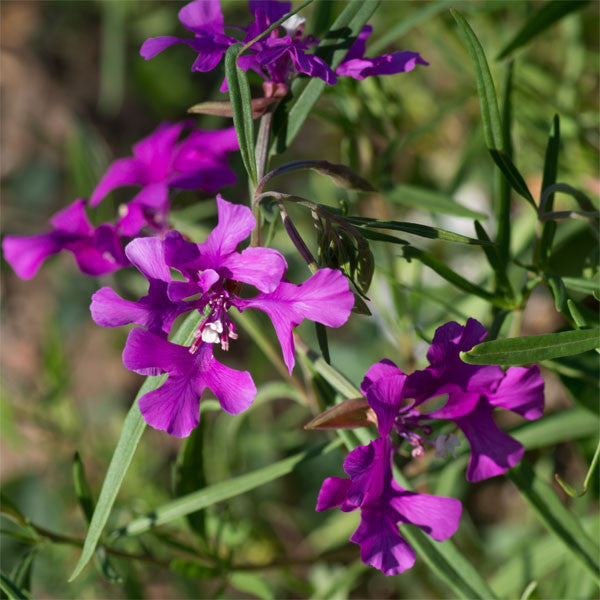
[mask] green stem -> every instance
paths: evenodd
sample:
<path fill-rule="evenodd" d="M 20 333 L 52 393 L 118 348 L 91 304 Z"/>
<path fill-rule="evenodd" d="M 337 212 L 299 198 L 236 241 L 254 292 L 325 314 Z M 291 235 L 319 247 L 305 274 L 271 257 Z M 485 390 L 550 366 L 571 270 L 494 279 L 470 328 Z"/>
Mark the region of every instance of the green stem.
<path fill-rule="evenodd" d="M 272 123 L 273 113 L 269 111 L 261 117 L 255 150 L 255 154 L 257 174 L 257 181 L 261 181 L 264 176 L 268 162 L 268 153 Z M 252 189 L 250 194 L 252 211 L 256 221 L 255 229 L 252 231 L 250 245 L 253 246 L 262 246 L 261 218 L 260 205 L 253 200 L 257 189 Z"/>

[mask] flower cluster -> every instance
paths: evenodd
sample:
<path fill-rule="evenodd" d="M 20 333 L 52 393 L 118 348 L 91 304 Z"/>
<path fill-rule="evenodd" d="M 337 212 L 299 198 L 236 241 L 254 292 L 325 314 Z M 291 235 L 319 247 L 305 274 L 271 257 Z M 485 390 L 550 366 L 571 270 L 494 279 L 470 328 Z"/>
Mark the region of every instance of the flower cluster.
<path fill-rule="evenodd" d="M 169 221 L 170 200 L 168 192 L 172 189 L 200 190 L 210 195 L 224 186 L 233 184 L 237 178 L 227 163 L 228 153 L 239 149 L 234 127 L 222 130 L 204 131 L 195 128 L 190 120 L 173 124 L 163 123 L 151 134 L 134 145 L 132 157 L 119 159 L 113 162 L 94 190 L 88 203 L 85 199 L 79 199 L 50 218 L 51 231 L 33 236 L 6 236 L 2 243 L 5 258 L 20 278 L 27 279 L 34 277 L 45 259 L 64 250 L 72 252 L 79 268 L 85 275 L 96 276 L 106 275 L 130 264 L 122 247 L 134 237 L 142 235 L 164 235 L 171 227 Z M 139 186 L 143 189 L 130 201 L 119 206 L 119 217 L 115 224 L 104 223 L 96 227 L 91 224 L 86 213 L 86 206 L 94 208 L 113 190 L 123 186 Z M 187 137 L 179 142 L 183 130 L 189 130 Z"/>
<path fill-rule="evenodd" d="M 253 70 L 266 80 L 266 89 L 288 84 L 291 77 L 298 73 L 319 78 L 331 85 L 336 84 L 338 76 L 349 76 L 359 80 L 374 75 L 392 74 L 411 71 L 416 64 L 427 65 L 418 53 L 409 51 L 392 53 L 372 58 L 364 58 L 366 40 L 373 29 L 368 25 L 364 27 L 340 65 L 335 71 L 320 57 L 307 51 L 319 45 L 319 40 L 310 35 L 303 36 L 304 19 L 294 15 L 282 23 L 281 28 L 274 30 L 250 46 L 247 53 L 239 58 L 238 63 L 243 70 Z M 208 72 L 216 67 L 229 46 L 239 41 L 225 33 L 225 26 L 219 0 L 194 0 L 180 10 L 179 19 L 182 25 L 194 34 L 194 38 L 180 38 L 172 35 L 146 39 L 139 52 L 147 61 L 174 44 L 185 44 L 199 54 L 191 67 L 193 71 Z M 234 27 L 244 32 L 243 44 L 250 42 L 291 11 L 291 3 L 274 0 L 249 0 L 249 7 L 254 19 L 246 28 Z M 221 89 L 226 92 L 227 88 L 225 81 Z"/>
<path fill-rule="evenodd" d="M 199 422 L 199 401 L 203 390 L 208 387 L 217 398 L 225 411 L 235 414 L 247 409 L 257 392 L 249 372 L 237 371 L 219 363 L 213 356 L 213 344 L 219 344 L 222 350 L 229 349 L 229 340 L 237 338 L 236 328 L 228 312 L 233 307 L 241 312 L 249 308 L 263 310 L 271 320 L 280 343 L 286 365 L 291 373 L 295 362 L 292 329 L 306 318 L 330 327 L 340 327 L 348 318 L 355 300 L 341 271 L 321 269 L 299 286 L 285 281 L 286 261 L 277 250 L 251 246 L 240 252 L 236 246 L 249 236 L 256 222 L 249 208 L 229 203 L 217 195 L 218 224 L 203 243 L 198 244 L 187 241 L 176 231 L 168 232 L 163 238 L 140 238 L 132 241 L 126 248 L 127 257 L 149 282 L 148 294 L 136 302 L 126 301 L 106 286 L 93 295 L 91 306 L 92 318 L 101 326 L 112 327 L 133 323 L 145 327 L 131 330 L 123 355 L 123 362 L 127 368 L 144 375 L 169 374 L 168 379 L 160 388 L 145 395 L 138 402 L 147 424 L 178 437 L 186 437 Z M 199 311 L 204 316 L 188 348 L 168 341 L 167 337 L 176 316 L 193 310 Z M 241 298 L 242 284 L 255 287 L 259 293 L 253 298 Z M 172 279 L 171 269 L 178 271 L 184 280 Z"/>
<path fill-rule="evenodd" d="M 472 449 L 467 474 L 468 481 L 478 481 L 504 473 L 520 461 L 525 450 L 522 445 L 496 426 L 493 416 L 494 408 L 504 408 L 531 420 L 541 418 L 544 405 L 544 384 L 536 365 L 528 368 L 512 367 L 505 372 L 498 366 L 471 366 L 460 359 L 460 352 L 469 350 L 484 339 L 487 332 L 479 322 L 470 318 L 464 327 L 452 321 L 437 329 L 427 356 L 431 366 L 406 376 L 391 360 L 384 360 L 373 365 L 365 375 L 361 389 L 376 417 L 380 437 L 366 446 L 360 446 L 349 454 L 343 467 L 350 479 L 333 477 L 325 480 L 319 495 L 317 510 L 325 510 L 339 505 L 344 512 L 361 508 L 361 524 L 350 540 L 360 545 L 363 561 L 380 569 L 387 575 L 396 574 L 413 565 L 414 555 L 395 527 L 397 522 L 417 524 L 436 540 L 446 539 L 456 531 L 460 514 L 460 502 L 452 499 L 415 494 L 402 489 L 392 478 L 391 464 L 394 447 L 391 434 L 408 441 L 415 457 L 423 455 L 426 443 L 435 447 L 439 457 L 458 443 L 453 434 L 440 436 L 435 442 L 428 439 L 435 421 L 449 421 L 462 430 Z M 448 399 L 442 407 L 427 413 L 424 405 L 428 400 L 446 394 Z"/>

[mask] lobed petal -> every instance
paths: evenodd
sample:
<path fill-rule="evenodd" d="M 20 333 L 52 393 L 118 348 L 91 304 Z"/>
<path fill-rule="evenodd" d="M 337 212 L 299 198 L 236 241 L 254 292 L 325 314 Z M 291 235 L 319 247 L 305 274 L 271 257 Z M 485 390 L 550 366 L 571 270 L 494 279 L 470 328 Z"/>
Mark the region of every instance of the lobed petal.
<path fill-rule="evenodd" d="M 351 480 L 346 478 L 334 477 L 330 477 L 325 479 L 319 492 L 316 509 L 319 512 L 340 506 L 346 501 L 349 488 L 351 484 Z"/>
<path fill-rule="evenodd" d="M 489 401 L 492 406 L 500 407 L 517 413 L 529 420 L 539 419 L 543 415 L 544 403 L 544 381 L 540 375 L 539 367 L 535 365 L 528 368 L 520 367 L 512 367 L 507 370 L 506 375 L 499 385 L 495 393 L 488 397 Z"/>
<path fill-rule="evenodd" d="M 47 233 L 33 236 L 5 236 L 2 242 L 2 247 L 5 259 L 20 278 L 27 280 L 33 278 L 45 260 L 50 256 L 59 252 L 63 249 L 63 245 L 54 233 Z"/>
<path fill-rule="evenodd" d="M 147 175 L 143 167 L 136 158 L 122 158 L 113 162 L 92 193 L 89 204 L 93 207 L 97 206 L 110 192 L 117 188 L 124 186 L 136 185 L 141 186 L 147 184 Z"/>
<path fill-rule="evenodd" d="M 273 292 L 280 283 L 287 268 L 287 264 L 284 258 L 277 250 L 259 247 L 250 247 L 239 253 L 232 253 L 221 260 L 219 271 L 223 277 L 252 285 L 262 292 Z"/>
<path fill-rule="evenodd" d="M 394 375 L 380 378 L 369 387 L 366 395 L 369 405 L 374 411 L 377 417 L 377 425 L 380 436 L 385 437 L 391 433 L 396 417 L 402 408 L 403 402 L 406 397 L 404 388 L 408 377 L 402 373 Z"/>

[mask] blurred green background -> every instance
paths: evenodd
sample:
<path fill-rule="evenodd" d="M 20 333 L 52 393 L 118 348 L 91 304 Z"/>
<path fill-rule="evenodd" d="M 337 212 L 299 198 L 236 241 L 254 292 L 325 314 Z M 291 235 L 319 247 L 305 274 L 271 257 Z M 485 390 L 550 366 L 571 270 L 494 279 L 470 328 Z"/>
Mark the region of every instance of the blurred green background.
<path fill-rule="evenodd" d="M 180 3 L 133 1 L 2 2 L 1 6 L 1 53 L 2 233 L 27 235 L 43 231 L 49 216 L 78 197 L 88 196 L 112 159 L 130 154 L 131 144 L 152 131 L 160 121 L 185 119 L 188 106 L 221 96 L 222 66 L 208 74 L 190 73 L 194 52 L 177 45 L 147 63 L 138 54 L 147 36 L 187 34 L 176 20 Z M 405 184 L 433 190 L 483 215 L 487 232 L 493 233 L 494 166 L 485 149 L 472 65 L 447 8 L 456 7 L 468 20 L 485 48 L 500 95 L 507 64 L 491 60 L 542 2 L 512 0 L 477 2 L 383 2 L 371 21 L 374 30 L 366 55 L 405 49 L 417 51 L 431 64 L 407 74 L 357 81 L 344 79 L 327 91 L 291 149 L 271 163 L 307 157 L 348 164 L 375 184 L 381 194 L 359 194 L 342 190 L 312 171 L 288 177 L 277 187 L 332 206 L 347 205 L 353 214 L 431 224 L 473 237 L 472 220 L 422 210 L 417 199 L 407 203 Z M 360 563 L 358 547 L 346 541 L 358 523 L 358 514 L 314 513 L 317 493 L 324 476 L 341 475 L 343 452 L 335 451 L 266 486 L 204 511 L 193 524 L 183 520 L 122 544 L 123 550 L 155 560 L 111 559 L 123 582 L 113 583 L 91 566 L 72 584 L 66 583 L 80 552 L 74 545 L 47 542 L 31 546 L 11 521 L 2 517 L 1 571 L 9 574 L 33 548 L 32 591 L 35 598 L 295 598 L 447 598 L 453 596 L 422 562 L 401 576 L 388 578 Z M 86 533 L 72 481 L 73 452 L 80 452 L 92 491 L 97 496 L 126 412 L 142 379 L 123 368 L 119 357 L 127 332 L 102 329 L 90 321 L 89 296 L 101 285 L 116 285 L 134 294 L 144 285 L 132 272 L 96 280 L 80 275 L 68 254 L 49 260 L 33 281 L 23 282 L 2 262 L 1 484 L 3 493 L 36 525 L 80 541 Z M 545 147 L 553 114 L 560 114 L 562 139 L 558 178 L 596 198 L 598 194 L 598 4 L 594 2 L 567 17 L 515 54 L 513 99 L 515 160 L 535 196 L 539 196 Z M 531 598 L 596 598 L 593 580 L 537 522 L 510 481 L 500 477 L 474 485 L 464 482 L 464 461 L 439 462 L 428 457 L 405 468 L 419 490 L 460 497 L 467 508 L 455 541 L 502 597 L 518 598 L 532 580 L 539 582 Z M 369 295 L 372 318 L 354 315 L 346 326 L 329 334 L 332 362 L 357 385 L 370 364 L 387 356 L 407 371 L 424 366 L 426 342 L 441 323 L 473 316 L 490 326 L 488 305 L 455 289 L 421 265 L 401 259 L 399 247 L 373 243 L 378 271 Z M 250 369 L 266 400 L 238 417 L 207 411 L 194 438 L 201 468 L 190 476 L 188 491 L 267 465 L 329 436 L 301 429 L 317 410 L 314 394 L 308 405 L 273 387 L 274 371 L 253 341 L 242 334 L 230 353 L 228 365 Z M 539 442 L 527 456 L 550 481 L 556 472 L 572 483 L 583 480 L 595 445 L 597 388 L 568 376 L 570 366 L 593 382 L 597 377 L 597 357 L 582 355 L 574 365 L 563 365 L 561 377 L 546 369 L 547 411 L 581 410 L 580 429 Z M 120 493 L 109 524 L 117 526 L 179 494 L 173 470 L 182 441 L 148 428 Z M 552 263 L 559 275 L 579 275 L 595 245 L 583 222 L 560 224 Z M 472 281 L 485 285 L 492 276 L 479 248 L 406 236 Z M 546 333 L 565 325 L 549 293 L 538 287 L 526 309 L 521 334 Z M 174 204 L 183 207 L 179 217 L 200 242 L 215 220 L 213 200 L 182 193 Z M 536 220 L 521 199 L 513 200 L 513 251 L 525 262 Z M 590 527 L 597 526 L 597 478 L 589 493 L 575 501 L 556 491 Z M 225 575 L 195 571 L 184 561 L 207 555 L 233 561 L 239 568 Z M 287 256 L 292 281 L 301 282 L 309 274 L 281 229 L 272 243 Z M 222 1 L 226 23 L 245 25 L 250 21 L 246 2 Z M 234 158 L 239 183 L 222 192 L 227 200 L 247 203 L 247 190 L 240 159 Z M 123 191 L 91 215 L 96 222 L 112 219 L 118 200 L 130 197 Z M 306 239 L 314 242 L 309 215 L 290 209 Z M 201 117 L 200 127 L 230 126 L 226 119 Z M 300 334 L 316 349 L 313 327 L 303 324 Z M 343 8 L 344 1 L 326 3 L 333 16 Z M 572 208 L 571 199 L 556 198 L 556 209 Z M 294 372 L 300 381 L 311 381 L 300 363 Z M 598 306 L 591 298 L 583 300 L 593 312 Z M 518 425 L 521 420 L 506 418 L 504 426 Z M 269 322 L 259 321 L 274 341 Z"/>

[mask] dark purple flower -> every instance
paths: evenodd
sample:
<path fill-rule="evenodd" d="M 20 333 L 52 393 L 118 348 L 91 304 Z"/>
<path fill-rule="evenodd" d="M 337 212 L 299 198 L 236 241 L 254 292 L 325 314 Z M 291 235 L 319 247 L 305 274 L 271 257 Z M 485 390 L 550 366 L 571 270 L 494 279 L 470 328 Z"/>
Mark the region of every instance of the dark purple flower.
<path fill-rule="evenodd" d="M 197 57 L 192 66 L 192 71 L 208 72 L 215 68 L 230 45 L 237 43 L 236 39 L 226 35 L 224 31 L 224 22 L 219 0 L 194 0 L 182 8 L 179 12 L 179 20 L 185 28 L 194 33 L 194 38 L 180 38 L 172 36 L 166 36 L 151 38 L 145 41 L 140 50 L 141 56 L 147 60 L 152 58 L 167 48 L 178 43 L 186 44 L 198 53 Z"/>
<path fill-rule="evenodd" d="M 190 353 L 189 348 L 172 343 L 161 337 L 140 328 L 134 328 L 130 333 L 123 354 L 123 362 L 126 367 L 141 374 L 148 374 L 149 369 L 169 374 L 167 379 L 161 387 L 145 394 L 139 400 L 139 407 L 144 418 L 149 425 L 177 437 L 187 437 L 198 424 L 200 416 L 199 407 L 201 395 L 207 387 L 211 390 L 224 410 L 231 414 L 237 414 L 247 409 L 251 404 L 256 394 L 256 388 L 249 373 L 237 371 L 218 362 L 213 356 L 211 344 L 200 344 L 195 353 Z"/>
<path fill-rule="evenodd" d="M 371 58 L 363 57 L 366 50 L 366 41 L 372 32 L 372 26 L 365 25 L 347 54 L 336 70 L 337 76 L 349 76 L 355 79 L 362 80 L 369 76 L 378 75 L 387 75 L 412 71 L 417 64 L 426 65 L 430 64 L 417 53 L 410 51 L 399 51 Z"/>
<path fill-rule="evenodd" d="M 64 250 L 72 252 L 80 270 L 87 275 L 98 276 L 111 273 L 129 264 L 123 250 L 117 230 L 114 226 L 107 223 L 94 228 L 89 221 L 85 212 L 85 200 L 79 199 L 53 216 L 50 220 L 53 229 L 47 233 L 31 236 L 7 236 L 3 239 L 2 246 L 5 258 L 20 278 L 27 279 L 33 278 L 45 259 Z"/>
<path fill-rule="evenodd" d="M 359 526 L 349 540 L 361 546 L 361 558 L 363 562 L 380 570 L 386 575 L 396 575 L 411 567 L 415 561 L 414 551 L 400 535 L 397 527 L 399 523 L 416 525 L 438 542 L 445 540 L 454 534 L 458 526 L 462 509 L 461 503 L 455 499 L 415 493 L 402 488 L 393 478 L 392 469 L 393 444 L 386 435 L 366 445 L 358 447 L 349 453 L 344 463 L 344 469 L 350 479 L 334 477 L 325 479 L 319 494 L 316 510 L 321 511 L 339 506 L 344 513 L 361 509 L 361 520 Z"/>
<path fill-rule="evenodd" d="M 234 128 L 212 131 L 193 130 L 184 140 L 178 141 L 183 130 L 192 126 L 189 122 L 163 123 L 151 134 L 133 146 L 133 156 L 114 161 L 93 192 L 90 201 L 91 206 L 96 206 L 114 189 L 124 186 L 141 186 L 142 190 L 127 204 L 121 207 L 121 218 L 118 224 L 120 231 L 126 236 L 135 236 L 145 225 L 158 232 L 166 230 L 169 207 L 169 189 L 198 189 L 211 194 L 224 186 L 233 184 L 236 179 L 234 172 L 227 165 L 227 154 L 239 148 Z"/>
<path fill-rule="evenodd" d="M 525 450 L 522 445 L 496 426 L 493 416 L 495 407 L 513 411 L 530 420 L 542 417 L 544 402 L 544 384 L 537 366 L 509 368 L 505 374 L 499 366 L 477 366 L 464 363 L 460 358 L 460 352 L 469 350 L 484 339 L 487 332 L 475 319 L 469 319 L 464 327 L 452 321 L 437 329 L 427 355 L 431 366 L 407 376 L 390 361 L 386 360 L 371 367 L 363 380 L 362 390 L 377 416 L 381 435 L 393 425 L 394 429 L 414 446 L 413 455 L 422 455 L 424 443 L 431 443 L 416 431 L 428 427 L 425 423 L 432 420 L 449 420 L 462 430 L 471 447 L 471 456 L 466 476 L 469 481 L 479 481 L 505 472 L 520 461 Z M 448 400 L 441 409 L 422 413 L 421 405 L 428 400 L 448 393 Z M 447 440 L 435 446 L 440 450 L 447 444 Z"/>
<path fill-rule="evenodd" d="M 319 41 L 311 36 L 302 37 L 304 19 L 295 15 L 283 23 L 282 27 L 287 34 L 281 38 L 277 29 L 251 47 L 252 53 L 241 57 L 238 64 L 245 70 L 252 68 L 269 82 L 277 84 L 289 83 L 289 77 L 295 73 L 302 73 L 312 77 L 319 77 L 332 86 L 337 82 L 337 77 L 326 62 L 317 56 L 306 52 L 312 47 L 317 45 Z M 250 9 L 256 20 L 248 27 L 244 43 L 251 41 L 276 21 L 291 11 L 291 3 L 272 0 L 250 0 Z"/>

